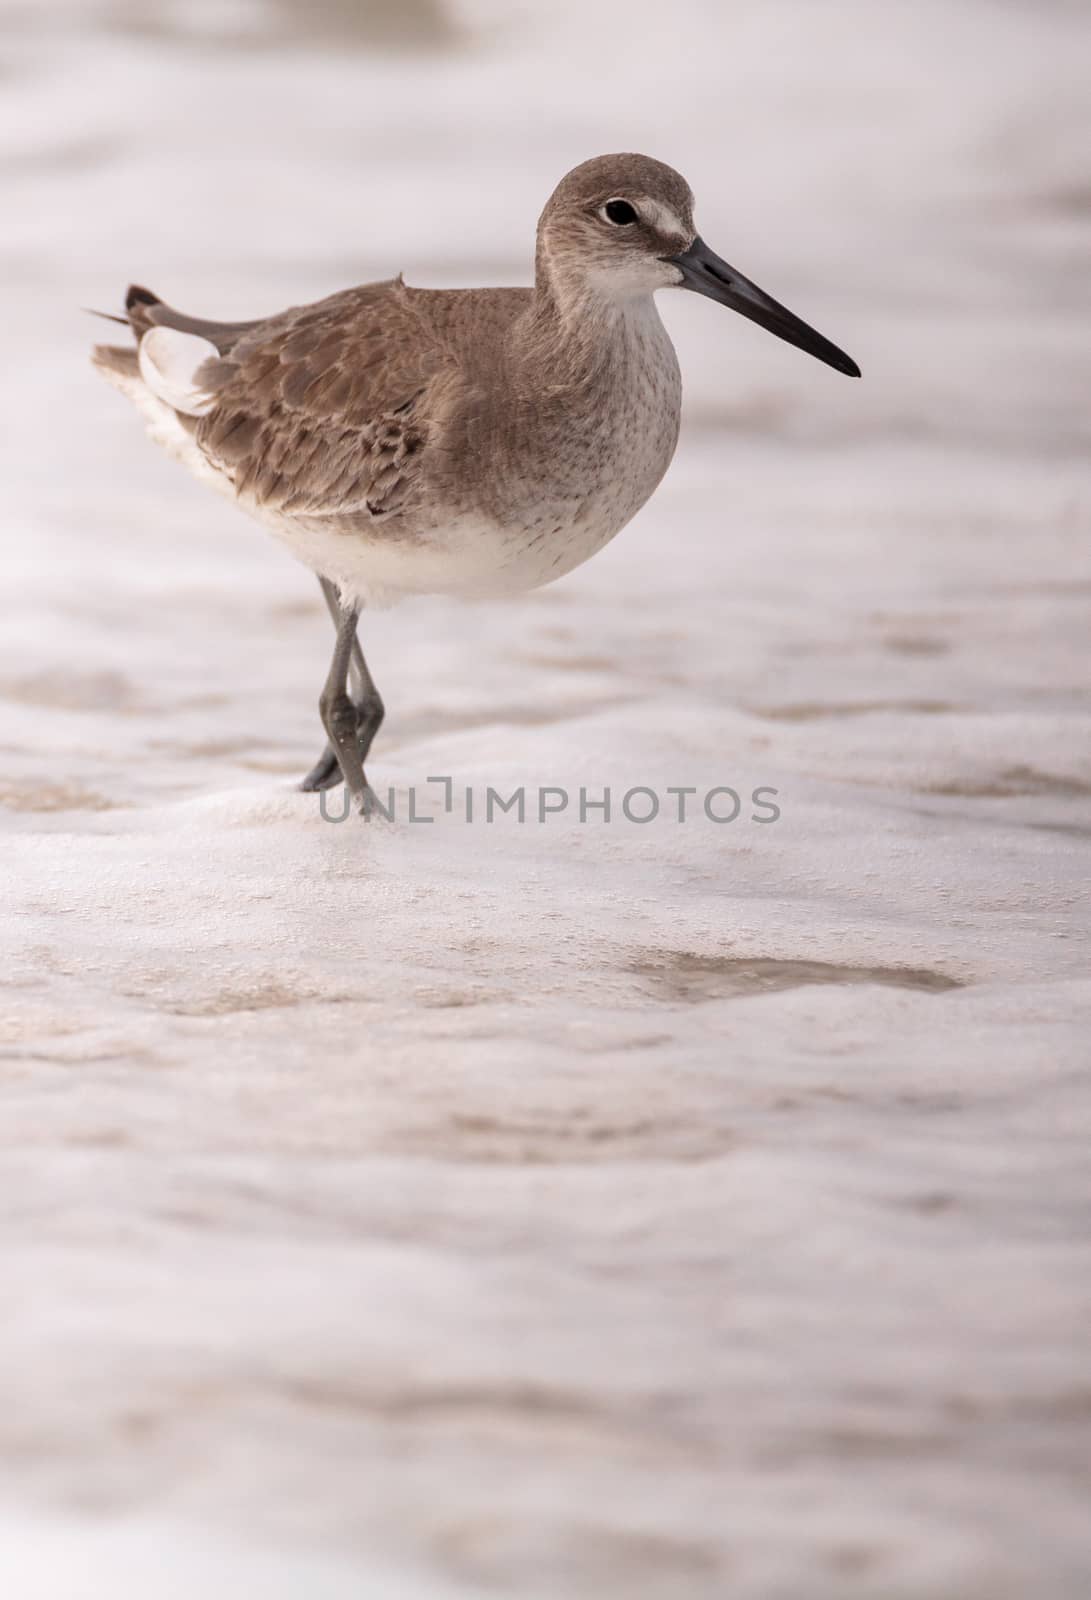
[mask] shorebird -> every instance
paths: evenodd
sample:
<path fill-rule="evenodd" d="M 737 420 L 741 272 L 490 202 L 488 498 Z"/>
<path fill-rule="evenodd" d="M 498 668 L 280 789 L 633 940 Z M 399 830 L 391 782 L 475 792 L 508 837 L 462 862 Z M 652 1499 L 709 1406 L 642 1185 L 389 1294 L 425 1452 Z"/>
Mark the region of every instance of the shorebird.
<path fill-rule="evenodd" d="M 141 410 L 157 443 L 256 517 L 318 575 L 337 636 L 319 707 L 329 743 L 301 786 L 314 792 L 344 781 L 359 809 L 369 809 L 364 764 L 385 712 L 356 636 L 360 610 L 419 593 L 494 594 L 530 590 L 571 572 L 613 538 L 653 493 L 673 457 L 679 430 L 681 386 L 676 354 L 652 298 L 658 289 L 687 288 L 731 308 L 845 375 L 860 376 L 854 361 L 713 252 L 695 230 L 691 189 L 674 169 L 640 154 L 592 158 L 568 173 L 554 190 L 538 221 L 534 287 L 443 291 L 409 287 L 400 275 L 250 322 L 221 322 L 182 314 L 142 287 L 128 288 L 124 317 L 137 347 L 96 346 L 94 363 Z"/>

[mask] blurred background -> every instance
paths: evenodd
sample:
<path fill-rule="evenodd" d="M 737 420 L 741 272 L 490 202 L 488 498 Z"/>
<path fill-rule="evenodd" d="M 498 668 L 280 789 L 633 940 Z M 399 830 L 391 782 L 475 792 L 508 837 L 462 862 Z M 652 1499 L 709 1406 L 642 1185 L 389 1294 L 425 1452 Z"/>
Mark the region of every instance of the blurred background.
<path fill-rule="evenodd" d="M 6 912 L 0 931 L 3 1244 L 0 1583 L 20 1600 L 237 1594 L 432 1600 L 501 1593 L 539 1597 L 1073 1599 L 1086 1594 L 1086 1134 L 1088 755 L 1091 38 L 1084 0 L 599 0 L 0 0 L 0 281 L 5 307 L 0 409 L 0 804 Z M 561 584 L 505 608 L 428 602 L 365 620 L 365 646 L 390 712 L 374 759 L 397 786 L 440 771 L 471 784 L 773 784 L 786 819 L 774 830 L 429 827 L 363 836 L 323 825 L 291 784 L 314 759 L 329 626 L 311 575 L 156 452 L 86 359 L 132 280 L 197 315 L 249 318 L 400 270 L 417 286 L 530 283 L 535 219 L 562 173 L 591 155 L 632 148 L 670 162 L 690 180 L 708 243 L 860 361 L 857 385 L 692 295 L 659 297 L 685 376 L 683 443 L 660 495 L 608 550 Z"/>
<path fill-rule="evenodd" d="M 63 310 L 87 302 L 114 308 L 129 276 L 208 314 L 253 315 L 401 268 L 417 283 L 527 282 L 535 218 L 555 182 L 573 164 L 603 150 L 640 148 L 681 168 L 696 192 L 702 229 L 728 259 L 859 352 L 869 380 L 866 402 L 748 327 L 715 338 L 704 306 L 673 296 L 667 309 L 683 358 L 691 427 L 729 421 L 819 442 L 853 433 L 1072 453 L 1086 445 L 1087 148 L 1085 10 L 1077 1 L 965 0 L 910 5 L 776 0 L 757 8 L 725 4 L 544 6 L 464 0 L 178 3 L 4 3 L 2 130 L 7 210 L 2 267 L 29 339 L 36 296 L 53 309 L 51 343 L 64 350 L 89 331 Z"/>

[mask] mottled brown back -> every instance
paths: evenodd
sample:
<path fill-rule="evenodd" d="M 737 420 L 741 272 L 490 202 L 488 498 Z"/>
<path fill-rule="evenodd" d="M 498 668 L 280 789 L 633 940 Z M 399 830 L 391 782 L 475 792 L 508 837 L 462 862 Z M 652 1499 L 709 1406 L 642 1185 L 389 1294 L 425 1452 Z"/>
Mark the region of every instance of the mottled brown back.
<path fill-rule="evenodd" d="M 182 315 L 161 304 L 140 308 L 133 323 L 173 327 L 208 338 L 222 353 L 200 369 L 200 384 L 216 396 L 213 411 L 198 419 L 185 419 L 206 458 L 231 479 L 239 495 L 288 516 L 364 510 L 377 518 L 404 508 L 415 482 L 415 461 L 443 415 L 444 380 L 464 381 L 529 301 L 530 290 L 456 292 L 409 289 L 400 278 L 355 288 L 251 324 L 213 323 Z"/>

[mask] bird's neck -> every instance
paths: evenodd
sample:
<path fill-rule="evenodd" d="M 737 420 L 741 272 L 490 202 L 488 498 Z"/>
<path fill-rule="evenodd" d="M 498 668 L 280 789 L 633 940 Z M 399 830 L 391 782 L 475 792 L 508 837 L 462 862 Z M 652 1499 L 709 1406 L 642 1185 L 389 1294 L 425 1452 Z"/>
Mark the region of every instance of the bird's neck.
<path fill-rule="evenodd" d="M 513 328 L 511 355 L 525 382 L 540 373 L 544 388 L 560 396 L 566 391 L 592 397 L 601 387 L 623 384 L 634 350 L 670 344 L 650 291 L 625 296 L 604 292 L 585 277 L 571 278 L 539 271 L 531 304 Z"/>

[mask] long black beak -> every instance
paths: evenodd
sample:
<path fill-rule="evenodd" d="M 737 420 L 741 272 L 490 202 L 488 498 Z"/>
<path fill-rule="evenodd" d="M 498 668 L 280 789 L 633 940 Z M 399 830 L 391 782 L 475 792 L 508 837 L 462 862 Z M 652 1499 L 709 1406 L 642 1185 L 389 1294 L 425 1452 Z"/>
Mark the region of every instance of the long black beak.
<path fill-rule="evenodd" d="M 860 377 L 860 369 L 852 359 L 719 257 L 698 235 L 689 248 L 680 254 L 666 259 L 679 268 L 683 275 L 682 286 L 691 289 L 731 308 L 788 342 L 848 376 Z"/>

